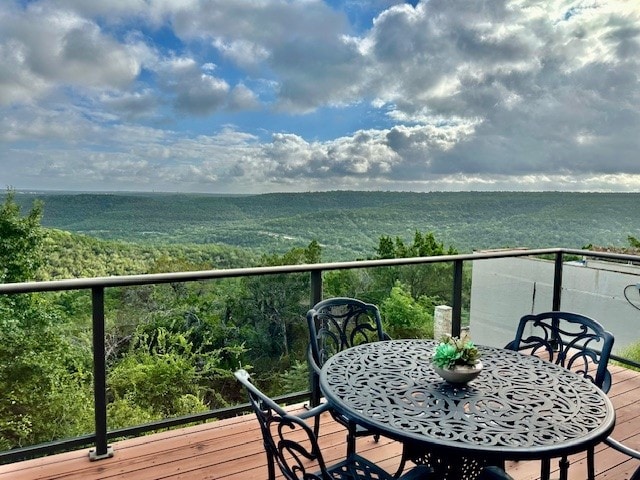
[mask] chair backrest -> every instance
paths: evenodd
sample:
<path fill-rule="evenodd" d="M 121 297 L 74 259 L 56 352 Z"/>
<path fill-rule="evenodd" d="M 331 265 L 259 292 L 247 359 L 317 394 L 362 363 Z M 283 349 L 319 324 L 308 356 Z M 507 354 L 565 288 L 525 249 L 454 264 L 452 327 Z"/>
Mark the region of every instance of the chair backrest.
<path fill-rule="evenodd" d="M 315 479 L 326 480 L 330 478 L 315 435 L 304 419 L 292 414 L 288 413 L 251 383 L 248 373 L 244 370 L 237 370 L 234 375 L 243 385 L 247 391 L 250 404 L 258 419 L 263 437 L 263 442 L 267 457 L 269 479 L 275 479 L 275 464 L 277 464 L 282 473 L 287 480 Z"/>
<path fill-rule="evenodd" d="M 607 393 L 611 385 L 611 375 L 607 368 L 614 341 L 613 335 L 605 329 L 600 323 L 593 319 L 577 313 L 558 311 L 551 311 L 543 313 L 523 316 L 520 320 L 516 334 L 515 339 L 505 347 L 514 350 L 527 350 L 533 354 L 571 370 L 587 378 Z"/>
<path fill-rule="evenodd" d="M 321 367 L 333 354 L 355 345 L 375 341 L 386 340 L 390 338 L 384 331 L 379 310 L 375 305 L 363 302 L 357 299 L 342 297 L 336 297 L 321 301 L 308 311 L 307 318 L 312 358 L 317 367 Z"/>

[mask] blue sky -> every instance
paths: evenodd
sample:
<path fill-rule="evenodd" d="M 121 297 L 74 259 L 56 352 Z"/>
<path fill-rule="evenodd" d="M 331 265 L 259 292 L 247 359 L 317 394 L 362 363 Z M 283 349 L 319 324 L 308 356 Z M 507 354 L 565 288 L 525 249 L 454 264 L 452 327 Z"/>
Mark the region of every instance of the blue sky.
<path fill-rule="evenodd" d="M 330 190 L 519 190 L 640 191 L 640 2 L 633 0 L 494 0 L 490 1 L 440 0 L 404 2 L 389 0 L 37 0 L 0 2 L 0 184 L 17 189 L 239 193 Z"/>

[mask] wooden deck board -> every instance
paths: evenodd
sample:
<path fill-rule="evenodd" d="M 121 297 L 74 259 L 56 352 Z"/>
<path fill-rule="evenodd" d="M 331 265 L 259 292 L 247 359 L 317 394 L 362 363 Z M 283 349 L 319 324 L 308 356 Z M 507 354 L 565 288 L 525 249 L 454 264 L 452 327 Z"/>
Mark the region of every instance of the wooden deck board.
<path fill-rule="evenodd" d="M 237 417 L 120 441 L 113 443 L 115 454 L 113 458 L 91 462 L 87 450 L 76 451 L 0 466 L 0 480 L 112 480 L 116 479 L 139 480 L 215 480 L 263 480 L 267 477 L 265 459 L 259 427 L 254 415 L 250 414 Z M 613 366 L 613 386 L 608 394 L 616 408 L 617 421 L 613 436 L 634 448 L 640 449 L 640 373 Z M 603 445 L 596 449 L 597 480 L 627 480 L 640 463 Z M 384 438 L 376 443 L 371 436 L 358 439 L 358 453 L 375 461 L 390 472 L 395 472 L 402 449 L 400 443 Z M 327 461 L 331 463 L 344 455 L 346 448 L 346 431 L 325 413 L 321 429 L 321 442 Z M 517 480 L 536 480 L 539 476 L 539 462 L 508 462 L 507 471 Z M 570 480 L 584 480 L 586 473 L 586 457 L 583 453 L 571 456 Z M 558 462 L 553 462 L 554 469 Z"/>

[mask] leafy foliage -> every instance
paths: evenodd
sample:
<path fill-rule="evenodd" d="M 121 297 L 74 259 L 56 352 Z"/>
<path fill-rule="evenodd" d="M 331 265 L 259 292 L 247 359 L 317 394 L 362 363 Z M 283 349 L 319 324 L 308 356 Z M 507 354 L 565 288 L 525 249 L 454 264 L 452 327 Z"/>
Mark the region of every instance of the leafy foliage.
<path fill-rule="evenodd" d="M 640 363 L 640 342 L 635 342 L 620 350 L 617 354 L 619 356 L 631 360 L 635 362 Z M 633 370 L 640 371 L 640 368 L 624 365 L 625 367 Z"/>
<path fill-rule="evenodd" d="M 296 392 L 309 390 L 309 372 L 308 363 L 305 361 L 298 361 L 296 360 L 288 370 L 284 372 L 281 376 L 282 390 L 289 392 Z"/>
<path fill-rule="evenodd" d="M 9 191 L 6 196 L 4 203 L 0 209 L 0 282 L 5 283 L 20 282 L 34 280 L 37 271 L 42 261 L 42 247 L 43 231 L 40 225 L 43 208 L 42 201 L 34 201 L 33 207 L 26 217 L 20 216 L 20 207 L 15 201 L 15 192 Z"/>
<path fill-rule="evenodd" d="M 273 394 L 308 389 L 308 370 L 305 356 L 308 336 L 304 316 L 308 308 L 309 274 L 290 274 L 107 289 L 105 297 L 108 404 L 109 428 L 117 428 L 167 417 L 227 406 L 245 399 L 230 373 L 240 366 L 253 369 L 254 377 Z M 0 447 L 8 448 L 92 431 L 91 392 L 91 305 L 89 293 L 69 291 L 42 296 L 28 295 L 18 309 L 3 296 L 0 313 L 5 326 L 0 333 L 5 361 L 0 368 L 0 385 L 7 394 L 5 403 L 0 403 Z M 9 204 L 3 211 L 6 225 L 15 226 L 16 235 L 7 234 L 5 240 L 15 258 L 34 258 L 34 262 L 16 263 L 11 278 L 18 280 L 31 276 L 44 279 L 196 270 L 235 265 L 242 257 L 250 264 L 273 266 L 318 263 L 324 250 L 315 239 L 304 247 L 294 247 L 282 254 L 236 255 L 228 247 L 176 245 L 141 245 L 93 238 L 52 229 L 43 229 L 39 224 L 41 208 L 22 219 L 11 195 L 7 197 Z M 326 292 L 381 300 L 389 331 L 395 336 L 432 336 L 434 322 L 429 312 L 437 296 L 413 295 L 433 287 L 428 281 L 422 285 L 405 270 L 387 271 L 385 275 L 356 270 L 327 273 Z M 432 234 L 415 234 L 413 244 L 405 245 L 399 238 L 394 244 L 394 256 L 445 252 Z M 412 283 L 411 289 L 398 282 L 399 277 Z M 16 351 L 27 345 L 28 356 Z M 20 240 L 23 233 L 32 243 Z M 62 419 L 53 424 L 49 418 Z M 376 298 L 375 289 L 383 291 Z"/>
<path fill-rule="evenodd" d="M 90 353 L 83 342 L 73 344 L 65 334 L 62 320 L 50 303 L 50 298 L 32 295 L 0 296 L 0 407 L 0 449 L 54 440 L 67 435 L 77 435 L 92 431 Z M 0 233 L 2 276 L 5 282 L 31 281 L 42 261 L 42 234 L 39 221 L 43 207 L 37 203 L 26 217 L 21 217 L 19 208 L 9 193 L 0 211 Z"/>
<path fill-rule="evenodd" d="M 37 279 L 43 280 L 150 273 L 155 273 L 241 267 L 256 265 L 259 259 L 257 255 L 248 250 L 244 251 L 238 248 L 215 245 L 182 245 L 136 244 L 120 241 L 107 241 L 53 229 L 44 229 L 42 243 L 43 254 L 46 258 L 46 263 L 38 272 Z"/>
<path fill-rule="evenodd" d="M 385 331 L 393 338 L 433 338 L 434 327 L 433 324 L 433 311 L 436 303 L 432 298 L 424 296 L 417 300 L 413 298 L 407 290 L 398 282 L 392 289 L 388 298 L 383 301 L 380 308 L 382 316 L 384 320 Z"/>

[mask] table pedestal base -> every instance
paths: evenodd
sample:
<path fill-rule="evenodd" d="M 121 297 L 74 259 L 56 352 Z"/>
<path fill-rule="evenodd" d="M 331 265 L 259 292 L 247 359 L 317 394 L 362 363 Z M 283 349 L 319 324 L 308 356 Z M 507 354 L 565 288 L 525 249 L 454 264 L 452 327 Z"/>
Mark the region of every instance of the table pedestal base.
<path fill-rule="evenodd" d="M 399 468 L 395 475 L 397 477 L 400 475 L 407 461 L 409 461 L 417 465 L 425 465 L 431 467 L 434 473 L 433 478 L 439 480 L 476 480 L 483 468 L 491 463 L 489 461 L 472 457 L 466 457 L 457 455 L 454 457 L 431 451 L 426 451 L 423 447 L 413 446 L 405 443 Z"/>

